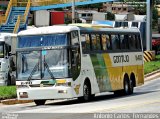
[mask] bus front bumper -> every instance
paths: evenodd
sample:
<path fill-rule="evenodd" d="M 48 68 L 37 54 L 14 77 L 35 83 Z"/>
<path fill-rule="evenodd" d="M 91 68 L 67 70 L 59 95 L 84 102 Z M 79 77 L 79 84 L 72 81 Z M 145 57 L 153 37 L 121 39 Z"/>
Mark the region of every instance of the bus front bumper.
<path fill-rule="evenodd" d="M 60 86 L 56 87 L 46 87 L 40 88 L 42 87 L 23 89 L 17 89 L 17 92 L 18 100 L 40 100 L 47 99 L 45 100 L 50 99 L 63 99 L 72 98 L 74 97 L 73 92 L 73 88 L 69 87 Z"/>

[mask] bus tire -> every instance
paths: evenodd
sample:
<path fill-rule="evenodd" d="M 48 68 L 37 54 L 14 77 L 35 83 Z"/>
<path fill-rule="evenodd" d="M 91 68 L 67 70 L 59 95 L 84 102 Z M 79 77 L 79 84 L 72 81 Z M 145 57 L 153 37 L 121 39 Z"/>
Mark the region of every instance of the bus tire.
<path fill-rule="evenodd" d="M 11 78 L 11 85 L 15 85 L 16 83 L 16 79 L 14 75 L 12 75 Z"/>
<path fill-rule="evenodd" d="M 34 100 L 34 101 L 37 106 L 44 105 L 46 101 L 47 100 Z"/>
<path fill-rule="evenodd" d="M 129 93 L 132 94 L 133 94 L 134 90 L 134 88 L 136 85 L 136 81 L 134 73 L 132 73 L 130 77 L 130 88 Z"/>
<path fill-rule="evenodd" d="M 83 101 L 87 101 L 91 100 L 92 95 L 91 94 L 91 85 L 89 80 L 87 80 L 84 82 L 83 89 Z"/>
<path fill-rule="evenodd" d="M 9 73 L 8 72 L 7 81 L 7 86 L 10 86 L 11 84 L 11 77 Z"/>
<path fill-rule="evenodd" d="M 129 93 L 129 94 L 133 94 L 134 88 L 133 82 L 134 81 L 130 80 Z"/>
<path fill-rule="evenodd" d="M 129 78 L 127 78 L 128 76 L 124 78 L 124 85 L 123 94 L 125 95 L 129 95 L 130 93 L 130 85 Z"/>

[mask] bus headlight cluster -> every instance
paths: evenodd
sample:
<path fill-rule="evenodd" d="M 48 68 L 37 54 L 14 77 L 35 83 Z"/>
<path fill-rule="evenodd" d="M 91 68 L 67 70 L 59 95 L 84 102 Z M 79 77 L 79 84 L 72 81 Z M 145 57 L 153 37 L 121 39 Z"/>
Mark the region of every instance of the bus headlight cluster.
<path fill-rule="evenodd" d="M 71 87 L 71 82 L 68 82 L 64 79 L 58 79 L 60 80 L 56 80 L 56 86 L 67 86 Z"/>
<path fill-rule="evenodd" d="M 66 86 L 71 87 L 71 82 L 67 82 L 63 83 L 57 83 L 56 86 Z"/>

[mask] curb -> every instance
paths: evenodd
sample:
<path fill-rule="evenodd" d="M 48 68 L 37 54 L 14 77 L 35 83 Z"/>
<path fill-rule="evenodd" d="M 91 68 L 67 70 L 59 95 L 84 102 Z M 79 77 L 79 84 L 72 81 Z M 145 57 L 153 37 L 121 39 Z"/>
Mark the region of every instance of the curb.
<path fill-rule="evenodd" d="M 5 99 L 7 100 L 2 100 L 1 103 L 5 105 L 10 105 L 17 104 L 30 103 L 34 101 L 32 100 L 24 100 L 10 99 Z"/>
<path fill-rule="evenodd" d="M 157 71 L 154 71 L 143 76 L 145 77 L 145 78 L 149 76 L 153 75 L 160 72 L 160 70 L 155 70 Z"/>
<path fill-rule="evenodd" d="M 151 73 L 144 75 L 145 81 L 149 81 L 157 78 L 160 77 L 160 70 L 155 70 L 157 71 L 154 71 Z"/>
<path fill-rule="evenodd" d="M 4 104 L 5 105 L 9 105 L 18 104 L 31 103 L 34 101 L 32 100 L 23 100 L 11 99 L 8 99 L 0 101 L 0 103 Z M 160 70 L 157 70 L 153 72 L 145 75 L 144 74 L 145 82 L 148 81 L 155 79 L 159 77 L 160 77 Z"/>

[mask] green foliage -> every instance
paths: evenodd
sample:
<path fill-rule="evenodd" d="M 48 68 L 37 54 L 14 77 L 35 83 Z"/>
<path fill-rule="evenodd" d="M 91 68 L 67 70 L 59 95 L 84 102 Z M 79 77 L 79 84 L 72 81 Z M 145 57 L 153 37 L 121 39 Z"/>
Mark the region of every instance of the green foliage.
<path fill-rule="evenodd" d="M 16 98 L 17 97 L 16 92 L 16 87 L 14 86 L 0 86 L 0 99 L 5 99 Z"/>
<path fill-rule="evenodd" d="M 152 17 L 153 19 L 152 26 L 154 29 L 156 25 L 157 27 L 158 23 L 158 11 L 156 7 L 153 8 Z"/>
<path fill-rule="evenodd" d="M 150 62 L 146 62 L 144 65 L 144 73 L 147 74 L 159 69 L 160 69 L 160 55 L 157 55 L 155 60 Z"/>
<path fill-rule="evenodd" d="M 107 20 L 115 20 L 115 15 L 113 13 L 109 12 L 107 12 Z"/>
<path fill-rule="evenodd" d="M 0 6 L 0 10 L 6 10 L 8 8 L 5 6 Z"/>

